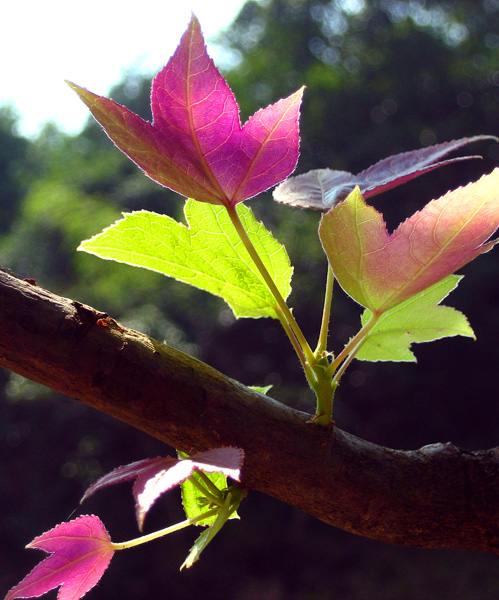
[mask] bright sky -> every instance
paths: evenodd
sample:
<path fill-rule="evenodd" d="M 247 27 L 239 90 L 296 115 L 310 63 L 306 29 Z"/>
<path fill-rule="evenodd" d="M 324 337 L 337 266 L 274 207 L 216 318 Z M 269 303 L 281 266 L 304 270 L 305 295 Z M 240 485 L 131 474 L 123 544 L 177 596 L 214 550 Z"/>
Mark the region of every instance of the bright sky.
<path fill-rule="evenodd" d="M 136 66 L 143 72 L 153 74 L 165 64 L 177 46 L 193 11 L 198 17 L 206 40 L 231 23 L 245 0 L 138 0 L 134 2 L 123 0 L 17 0 L 8 2 L 2 8 L 0 35 L 0 104 L 12 103 L 21 118 L 20 133 L 34 136 L 45 121 L 52 120 L 69 132 L 79 132 L 88 115 L 88 110 L 63 81 L 68 79 L 102 95 L 106 94 L 113 85 L 120 81 L 125 70 Z"/>

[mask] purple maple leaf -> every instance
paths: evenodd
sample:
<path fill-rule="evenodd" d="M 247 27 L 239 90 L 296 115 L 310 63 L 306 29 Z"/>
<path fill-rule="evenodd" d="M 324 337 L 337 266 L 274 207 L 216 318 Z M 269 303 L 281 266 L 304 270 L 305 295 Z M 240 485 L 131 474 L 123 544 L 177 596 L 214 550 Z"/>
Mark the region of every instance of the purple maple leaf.
<path fill-rule="evenodd" d="M 99 517 L 86 515 L 69 522 L 60 524 L 33 540 L 26 548 L 39 548 L 51 554 L 31 571 L 20 583 L 9 591 L 5 600 L 13 600 L 17 598 L 26 598 L 37 597 L 59 586 L 58 600 L 78 600 L 96 585 L 107 568 L 114 553 L 110 537 Z"/>
<path fill-rule="evenodd" d="M 459 161 L 481 157 L 473 156 L 459 157 L 437 162 L 442 157 L 470 143 L 490 139 L 498 141 L 494 136 L 481 135 L 447 142 L 391 156 L 382 160 L 356 175 L 350 172 L 327 169 L 312 170 L 304 174 L 289 178 L 274 190 L 274 199 L 281 203 L 304 208 L 312 208 L 322 210 L 328 210 L 345 198 L 358 186 L 365 199 L 398 186 L 434 169 Z"/>
<path fill-rule="evenodd" d="M 115 144 L 155 181 L 185 196 L 209 203 L 233 206 L 283 181 L 295 168 L 299 154 L 299 111 L 303 89 L 254 114 L 242 128 L 240 121 L 238 104 L 226 81 L 221 75 L 208 55 L 198 21 L 194 15 L 174 55 L 153 81 L 151 99 L 153 123 L 146 122 L 123 106 L 69 82 Z"/>
<path fill-rule="evenodd" d="M 226 447 L 211 450 L 193 455 L 187 459 L 175 459 L 171 457 L 161 457 L 143 460 L 119 467 L 102 477 L 89 487 L 82 499 L 82 502 L 97 491 L 107 486 L 131 480 L 135 480 L 133 491 L 136 504 L 136 516 L 140 530 L 148 511 L 159 496 L 189 478 L 195 469 L 206 472 L 219 472 L 239 481 L 240 471 L 244 457 L 244 451 L 238 448 Z"/>

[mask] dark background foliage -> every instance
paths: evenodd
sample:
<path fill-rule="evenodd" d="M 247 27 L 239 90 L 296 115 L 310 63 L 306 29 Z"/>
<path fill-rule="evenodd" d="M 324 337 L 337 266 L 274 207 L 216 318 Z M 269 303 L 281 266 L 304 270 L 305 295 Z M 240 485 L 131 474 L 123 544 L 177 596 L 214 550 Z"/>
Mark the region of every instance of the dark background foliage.
<path fill-rule="evenodd" d="M 217 40 L 225 49 L 227 76 L 241 106 L 243 120 L 259 108 L 306 84 L 301 125 L 302 151 L 297 173 L 324 167 L 358 171 L 391 154 L 469 135 L 499 133 L 499 1 L 458 1 L 268 0 L 246 3 L 235 23 Z M 108 262 L 74 251 L 79 242 L 114 221 L 122 210 L 145 208 L 182 218 L 182 200 L 153 183 L 115 149 L 96 124 L 90 122 L 81 134 L 68 137 L 49 124 L 34 142 L 15 135 L 15 116 L 7 110 L 0 111 L 0 263 L 52 290 L 95 306 L 127 324 L 196 356 L 249 385 L 273 383 L 273 397 L 312 413 L 313 399 L 278 323 L 248 320 L 235 321 L 222 301 L 156 274 Z M 474 553 L 399 548 L 346 534 L 255 492 L 242 504 L 242 522 L 231 522 L 190 572 L 177 573 L 195 532 L 184 532 L 117 556 L 92 597 L 218 599 L 229 595 L 235 600 L 497 599 L 499 591 L 499 568 L 496 557 Z M 101 492 L 80 509 L 78 501 L 89 482 L 118 465 L 169 451 L 162 444 L 131 428 L 8 372 L 0 372 L 1 513 L 0 588 L 5 591 L 20 580 L 42 555 L 21 550 L 30 539 L 71 515 L 92 512 L 99 513 L 116 541 L 136 536 L 131 495 L 125 485 Z M 339 427 L 379 444 L 407 449 L 438 441 L 450 441 L 470 449 L 498 446 L 497 357 L 498 314 L 496 257 L 493 251 L 462 270 L 466 278 L 446 302 L 467 314 L 479 341 L 457 338 L 415 347 L 418 365 L 353 363 L 338 393 L 334 416 Z M 297 319 L 312 341 L 318 333 L 326 265 L 315 231 L 320 214 L 276 205 L 268 192 L 250 204 L 288 250 L 295 268 L 292 302 Z M 374 199 L 391 228 L 430 200 L 491 170 L 499 160 L 499 144 L 484 143 L 469 148 L 485 158 L 447 167 Z M 337 350 L 356 330 L 360 310 L 337 288 L 330 346 Z M 113 98 L 149 119 L 149 80 L 133 72 L 112 93 Z M 149 530 L 183 518 L 176 494 L 155 505 L 146 525 Z"/>

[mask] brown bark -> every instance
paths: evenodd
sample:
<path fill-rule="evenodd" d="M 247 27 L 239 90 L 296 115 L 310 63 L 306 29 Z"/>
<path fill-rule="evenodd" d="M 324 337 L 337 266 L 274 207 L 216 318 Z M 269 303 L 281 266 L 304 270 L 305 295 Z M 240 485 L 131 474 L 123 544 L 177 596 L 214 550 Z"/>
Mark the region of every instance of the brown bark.
<path fill-rule="evenodd" d="M 60 297 L 0 270 L 0 365 L 61 392 L 128 423 L 173 446 L 189 453 L 231 444 L 243 448 L 246 454 L 242 483 L 246 488 L 259 490 L 299 508 L 332 525 L 364 536 L 393 543 L 432 548 L 452 548 L 499 552 L 499 448 L 473 452 L 461 450 L 451 444 L 438 444 L 411 451 L 394 450 L 374 445 L 335 428 L 329 430 L 307 422 L 308 416 L 251 390 L 200 362 L 139 333 L 122 327 L 106 315 L 80 303 Z"/>

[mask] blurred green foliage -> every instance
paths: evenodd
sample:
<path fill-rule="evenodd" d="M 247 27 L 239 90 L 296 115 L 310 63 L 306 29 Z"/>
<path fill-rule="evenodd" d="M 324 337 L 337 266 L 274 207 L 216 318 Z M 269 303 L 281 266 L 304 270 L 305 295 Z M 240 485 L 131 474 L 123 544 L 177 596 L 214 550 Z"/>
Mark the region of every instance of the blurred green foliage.
<path fill-rule="evenodd" d="M 232 26 L 217 39 L 223 50 L 225 72 L 240 104 L 243 120 L 259 108 L 306 84 L 301 126 L 302 154 L 296 173 L 326 166 L 355 172 L 390 154 L 469 135 L 499 133 L 499 1 L 297 0 L 249 0 Z M 34 142 L 17 136 L 13 111 L 0 110 L 0 264 L 56 292 L 90 304 L 129 325 L 194 355 L 247 384 L 274 384 L 271 395 L 307 411 L 313 410 L 313 398 L 279 324 L 268 319 L 233 321 L 230 310 L 217 298 L 155 274 L 74 252 L 77 244 L 118 219 L 121 212 L 145 208 L 182 219 L 182 199 L 152 182 L 112 145 L 92 121 L 77 136 L 68 136 L 49 123 Z M 255 493 L 241 506 L 242 523 L 231 526 L 190 573 L 176 573 L 194 538 L 186 533 L 119 557 L 91 597 L 147 598 L 159 597 L 217 600 L 229 590 L 234 600 L 419 599 L 494 600 L 497 596 L 499 569 L 491 556 L 394 548 L 343 534 Z M 471 448 L 497 446 L 499 407 L 497 400 L 497 267 L 494 251 L 464 269 L 466 278 L 446 302 L 467 314 L 479 340 L 452 339 L 416 347 L 419 365 L 353 363 L 337 395 L 334 418 L 340 427 L 378 443 L 405 448 L 446 440 Z M 53 394 L 17 376 L 1 372 L 4 398 L 0 405 L 2 541 L 0 586 L 5 590 L 19 581 L 36 558 L 20 550 L 30 539 L 66 517 L 90 480 L 124 462 L 166 453 L 160 443 L 113 420 Z M 326 264 L 317 236 L 318 213 L 276 205 L 269 192 L 250 202 L 253 209 L 287 248 L 295 268 L 291 301 L 296 317 L 313 344 L 319 329 Z M 490 171 L 499 161 L 499 145 L 491 143 L 475 148 L 485 158 L 439 170 L 375 199 L 391 228 L 432 198 Z M 116 540 L 135 536 L 132 505 L 125 491 L 110 490 L 89 501 L 84 512 L 98 512 Z M 149 80 L 131 72 L 110 96 L 149 120 Z M 336 288 L 331 344 L 337 350 L 358 327 L 360 310 Z M 160 526 L 181 516 L 180 507 L 166 500 L 159 502 L 146 526 Z"/>
<path fill-rule="evenodd" d="M 15 134 L 15 129 L 17 118 L 15 111 L 9 106 L 0 108 L 0 199 L 2 199 L 0 226 L 0 233 L 4 233 L 7 229 L 16 215 L 16 211 L 25 189 L 22 178 L 25 173 L 25 164 L 29 143 L 21 137 Z"/>

